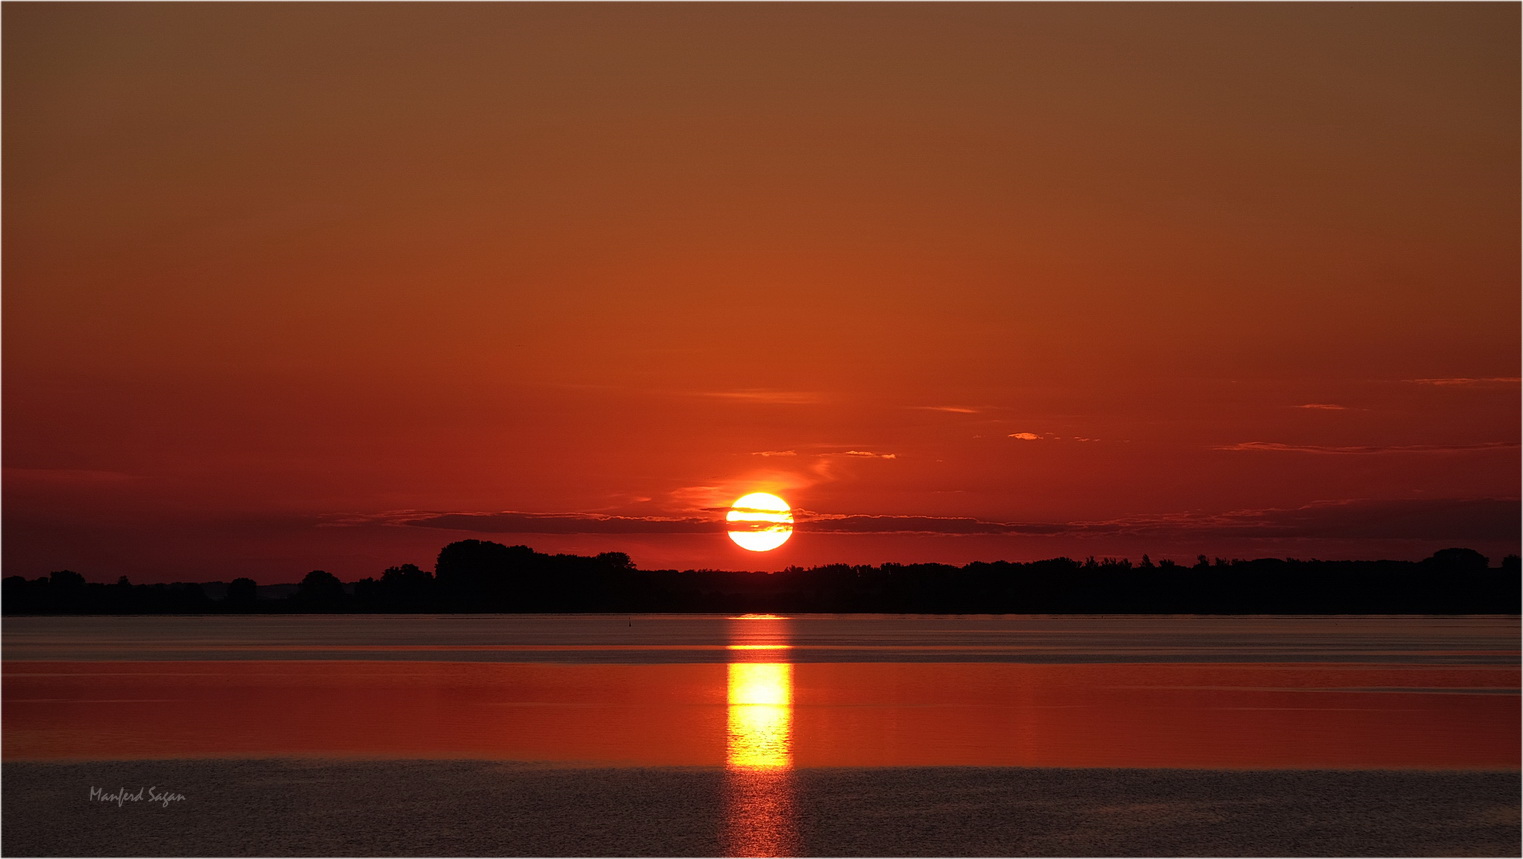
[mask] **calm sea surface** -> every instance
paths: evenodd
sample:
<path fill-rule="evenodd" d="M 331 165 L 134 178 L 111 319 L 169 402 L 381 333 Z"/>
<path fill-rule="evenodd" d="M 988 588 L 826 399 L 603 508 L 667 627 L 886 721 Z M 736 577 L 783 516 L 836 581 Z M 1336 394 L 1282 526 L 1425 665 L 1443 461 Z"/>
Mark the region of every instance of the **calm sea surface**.
<path fill-rule="evenodd" d="M 1517 770 L 1519 759 L 1519 622 L 1517 617 L 1242 617 L 477 615 L 465 616 L 138 617 L 14 618 L 4 622 L 4 759 L 13 760 L 221 758 L 480 759 L 583 766 L 711 766 L 748 774 L 755 786 L 797 767 L 962 766 Z"/>

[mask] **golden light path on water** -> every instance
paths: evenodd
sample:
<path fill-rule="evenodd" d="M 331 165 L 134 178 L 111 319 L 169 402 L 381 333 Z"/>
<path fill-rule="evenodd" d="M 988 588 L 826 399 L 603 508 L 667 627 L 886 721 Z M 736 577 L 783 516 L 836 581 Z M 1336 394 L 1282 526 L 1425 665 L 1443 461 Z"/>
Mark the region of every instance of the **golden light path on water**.
<path fill-rule="evenodd" d="M 791 766 L 791 723 L 792 665 L 785 663 L 729 663 L 728 668 L 728 709 L 727 766 L 734 768 L 778 768 Z"/>
<path fill-rule="evenodd" d="M 775 660 L 787 653 L 787 619 L 773 616 L 748 616 L 731 619 L 731 661 L 727 667 L 726 802 L 724 850 L 726 856 L 786 856 L 796 853 L 797 837 L 792 784 L 793 745 L 792 728 L 793 686 L 792 664 L 786 662 L 753 660 Z"/>

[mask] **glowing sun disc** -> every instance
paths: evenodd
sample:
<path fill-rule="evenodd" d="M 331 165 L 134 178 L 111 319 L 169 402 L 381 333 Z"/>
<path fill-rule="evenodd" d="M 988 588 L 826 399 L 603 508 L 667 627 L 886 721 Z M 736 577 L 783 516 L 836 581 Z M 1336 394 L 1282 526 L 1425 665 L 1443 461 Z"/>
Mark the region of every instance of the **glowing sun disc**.
<path fill-rule="evenodd" d="M 746 495 L 734 501 L 726 517 L 729 529 L 728 536 L 739 546 L 750 551 L 768 551 L 779 547 L 789 539 L 793 530 L 793 519 L 789 505 L 782 499 L 772 494 L 759 492 Z"/>

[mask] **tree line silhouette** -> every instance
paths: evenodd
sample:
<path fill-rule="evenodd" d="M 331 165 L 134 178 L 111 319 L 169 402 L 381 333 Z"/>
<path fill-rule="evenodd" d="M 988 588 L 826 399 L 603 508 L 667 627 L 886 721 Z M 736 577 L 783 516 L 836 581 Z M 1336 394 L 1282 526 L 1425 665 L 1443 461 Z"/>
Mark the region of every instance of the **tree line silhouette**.
<path fill-rule="evenodd" d="M 609 552 L 592 557 L 542 554 L 525 547 L 467 539 L 444 546 L 431 573 L 408 563 L 346 585 L 328 571 L 312 571 L 296 586 L 260 586 L 246 577 L 229 582 L 134 585 L 124 576 L 114 584 L 92 583 L 68 569 L 30 580 L 14 575 L 3 580 L 4 614 L 551 612 L 1184 613 L 1419 613 L 1423 614 L 1518 613 L 1520 597 L 1519 557 L 1509 554 L 1497 569 L 1471 548 L 1443 549 L 1422 562 L 1198 558 L 1193 567 L 1166 561 L 1061 557 L 1033 562 L 975 562 L 960 567 L 941 564 L 830 565 L 765 573 L 710 570 L 637 570 L 625 553 Z"/>

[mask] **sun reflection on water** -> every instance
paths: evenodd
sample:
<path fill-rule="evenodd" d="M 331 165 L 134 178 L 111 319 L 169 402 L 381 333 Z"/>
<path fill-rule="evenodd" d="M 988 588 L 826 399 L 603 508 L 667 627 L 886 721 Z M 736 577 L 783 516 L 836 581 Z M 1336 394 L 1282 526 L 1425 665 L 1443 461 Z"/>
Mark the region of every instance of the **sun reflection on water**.
<path fill-rule="evenodd" d="M 730 663 L 728 667 L 728 700 L 727 765 L 732 768 L 767 769 L 784 768 L 791 765 L 791 725 L 792 665 L 785 663 Z"/>
<path fill-rule="evenodd" d="M 731 647 L 733 660 L 728 666 L 726 776 L 725 854 L 729 856 L 789 856 L 798 852 L 792 777 L 792 726 L 793 680 L 791 663 L 750 661 L 760 658 L 774 660 L 787 649 L 787 619 L 773 616 L 732 618 L 731 635 Z"/>

